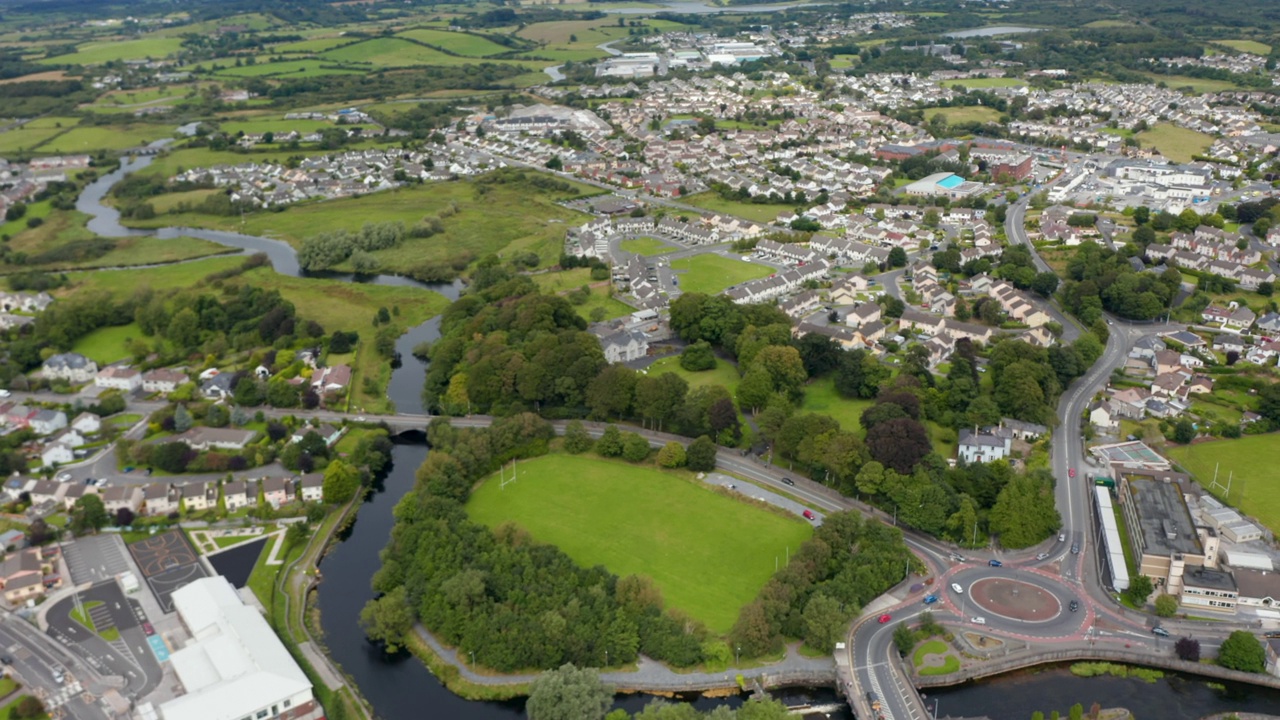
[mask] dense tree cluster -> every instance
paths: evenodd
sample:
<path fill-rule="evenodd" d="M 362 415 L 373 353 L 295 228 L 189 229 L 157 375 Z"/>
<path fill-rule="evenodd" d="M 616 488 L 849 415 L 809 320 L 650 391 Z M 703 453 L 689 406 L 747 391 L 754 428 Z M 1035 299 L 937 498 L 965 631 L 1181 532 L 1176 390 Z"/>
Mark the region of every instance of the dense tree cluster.
<path fill-rule="evenodd" d="M 364 616 L 371 638 L 391 638 L 403 625 L 403 612 L 382 605 L 405 602 L 422 622 L 446 642 L 475 653 L 476 663 L 501 671 L 556 667 L 565 663 L 599 667 L 606 662 L 629 663 L 640 653 L 681 667 L 701 662 L 706 631 L 698 624 L 665 611 L 660 594 L 647 578 L 614 576 L 601 567 L 581 568 L 557 548 L 536 543 L 513 525 L 491 530 L 469 520 L 463 506 L 475 481 L 508 459 L 543 454 L 554 433 L 548 422 L 526 413 L 496 421 L 489 429 L 457 429 L 439 420 L 427 432 L 432 452 L 418 471 L 416 488 L 397 505 L 391 542 L 383 553 L 383 567 L 374 578 L 374 588 L 384 595 L 370 605 Z M 382 622 L 399 623 L 387 629 Z"/>
<path fill-rule="evenodd" d="M 349 260 L 357 272 L 366 273 L 376 272 L 380 263 L 368 253 L 394 247 L 400 244 L 407 234 L 403 222 L 366 222 L 359 231 L 354 233 L 343 230 L 322 233 L 308 238 L 303 242 L 297 253 L 299 263 L 303 269 L 313 271 L 327 269 Z"/>
<path fill-rule="evenodd" d="M 1060 292 L 1064 307 L 1089 327 L 1101 320 L 1103 310 L 1128 319 L 1147 320 L 1157 318 L 1169 310 L 1182 282 L 1181 274 L 1173 268 L 1160 275 L 1135 270 L 1124 255 L 1092 242 L 1084 242 L 1067 263 L 1067 278 Z"/>

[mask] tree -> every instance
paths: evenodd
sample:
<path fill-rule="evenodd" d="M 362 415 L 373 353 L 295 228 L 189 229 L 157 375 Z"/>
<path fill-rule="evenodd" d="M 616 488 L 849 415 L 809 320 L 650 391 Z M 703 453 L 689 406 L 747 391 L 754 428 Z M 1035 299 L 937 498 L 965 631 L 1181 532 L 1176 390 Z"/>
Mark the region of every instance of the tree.
<path fill-rule="evenodd" d="M 1054 272 L 1042 272 L 1036 274 L 1033 279 L 1030 286 L 1032 290 L 1043 297 L 1048 298 L 1052 296 L 1057 289 L 1059 284 L 1059 278 Z"/>
<path fill-rule="evenodd" d="M 1129 588 L 1124 591 L 1125 597 L 1134 605 L 1141 606 L 1145 604 L 1154 587 L 1153 583 L 1150 577 L 1141 574 L 1131 579 Z"/>
<path fill-rule="evenodd" d="M 900 654 L 905 657 L 913 648 L 916 641 L 915 634 L 905 622 L 901 622 L 895 628 L 893 634 L 893 641 Z"/>
<path fill-rule="evenodd" d="M 703 340 L 686 346 L 680 357 L 680 366 L 685 370 L 693 372 L 715 369 L 716 360 L 710 343 Z"/>
<path fill-rule="evenodd" d="M 1231 669 L 1253 673 L 1262 673 L 1265 669 L 1265 651 L 1262 645 L 1252 633 L 1244 630 L 1236 630 L 1221 644 L 1217 661 L 1218 665 Z"/>
<path fill-rule="evenodd" d="M 311 535 L 312 529 L 308 521 L 290 523 L 285 534 L 284 543 L 286 550 L 306 544 Z"/>
<path fill-rule="evenodd" d="M 804 636 L 806 644 L 825 653 L 833 652 L 836 643 L 843 639 L 843 633 L 848 614 L 840 601 L 820 592 L 813 595 L 805 606 L 803 614 Z"/>
<path fill-rule="evenodd" d="M 73 507 L 69 524 L 73 533 L 80 535 L 89 532 L 95 533 L 108 524 L 110 519 L 102 500 L 97 494 L 86 494 L 77 500 Z"/>
<path fill-rule="evenodd" d="M 622 457 L 630 462 L 637 463 L 643 461 L 648 457 L 650 450 L 649 442 L 642 436 L 637 433 L 632 432 L 624 433 L 622 452 Z"/>
<path fill-rule="evenodd" d="M 708 472 L 715 469 L 717 448 L 714 442 L 704 434 L 693 441 L 686 451 L 686 465 L 688 469 L 697 472 Z"/>
<path fill-rule="evenodd" d="M 1196 438 L 1196 430 L 1194 425 L 1190 419 L 1184 416 L 1176 424 L 1173 430 L 1172 439 L 1179 444 L 1189 444 Z"/>
<path fill-rule="evenodd" d="M 233 395 L 235 402 L 238 406 L 254 407 L 261 404 L 263 394 L 258 381 L 253 375 L 245 375 L 238 380 L 235 386 Z"/>
<path fill-rule="evenodd" d="M 412 610 L 406 598 L 406 589 L 402 584 L 386 594 L 368 602 L 361 611 L 359 621 L 369 639 L 383 644 L 385 650 L 389 653 L 399 652 L 401 640 L 411 633 L 415 618 Z"/>
<path fill-rule="evenodd" d="M 1171 617 L 1176 614 L 1178 606 L 1177 600 L 1171 595 L 1163 593 L 1157 597 L 1155 604 L 1155 611 L 1158 617 Z"/>
<path fill-rule="evenodd" d="M 633 403 L 638 374 L 632 369 L 620 364 L 611 364 L 605 368 L 588 383 L 586 391 L 586 403 L 590 411 L 591 418 L 601 420 L 612 417 L 620 417 L 629 414 Z"/>
<path fill-rule="evenodd" d="M 37 720 L 35 719 L 46 717 L 46 710 L 41 700 L 33 696 L 27 695 L 21 697 L 16 703 L 10 713 L 10 716 L 16 720 Z"/>
<path fill-rule="evenodd" d="M 900 247 L 895 247 L 890 250 L 888 258 L 888 263 L 890 267 L 896 268 L 905 266 L 907 262 L 907 255 L 904 249 Z"/>
<path fill-rule="evenodd" d="M 131 526 L 135 518 L 135 515 L 133 511 L 126 507 L 122 507 L 117 510 L 115 517 L 114 524 L 118 527 L 126 527 Z"/>
<path fill-rule="evenodd" d="M 331 462 L 325 470 L 322 488 L 323 499 L 325 503 L 334 504 L 340 504 L 348 502 L 354 497 L 360 486 L 360 470 L 353 465 L 341 459 L 336 459 Z"/>
<path fill-rule="evenodd" d="M 670 469 L 682 467 L 687 463 L 687 454 L 683 445 L 676 441 L 670 441 L 661 448 L 657 456 L 657 462 L 659 466 Z"/>
<path fill-rule="evenodd" d="M 872 457 L 883 465 L 903 474 L 909 473 L 921 459 L 931 451 L 931 443 L 926 429 L 917 421 L 907 417 L 897 417 L 877 424 L 866 433 L 866 445 Z"/>
<path fill-rule="evenodd" d="M 175 408 L 173 416 L 174 430 L 179 433 L 185 432 L 191 428 L 193 424 L 193 419 L 190 413 L 183 404 L 178 404 Z"/>
<path fill-rule="evenodd" d="M 1189 637 L 1183 637 L 1175 642 L 1174 650 L 1179 659 L 1190 662 L 1199 662 L 1201 653 L 1201 649 L 1199 641 Z"/>
<path fill-rule="evenodd" d="M 617 457 L 622 455 L 623 449 L 623 440 L 621 432 L 616 425 L 608 425 L 595 445 L 596 452 L 602 456 L 607 457 Z"/>
<path fill-rule="evenodd" d="M 529 697 L 525 708 L 530 720 L 601 720 L 613 703 L 613 689 L 603 684 L 594 670 L 580 669 L 566 663 L 558 669 L 546 672 L 536 678 L 531 685 Z"/>
<path fill-rule="evenodd" d="M 1032 546 L 1049 536 L 1061 527 L 1061 518 L 1055 506 L 1051 483 L 1039 471 L 1013 477 L 999 493 L 995 504 L 990 511 L 989 526 L 992 532 L 999 535 L 1001 544 L 1007 548 L 1018 549 Z"/>
<path fill-rule="evenodd" d="M 573 420 L 566 427 L 564 438 L 564 450 L 572 454 L 579 454 L 587 451 L 591 449 L 593 442 L 586 430 L 582 422 L 578 420 Z"/>

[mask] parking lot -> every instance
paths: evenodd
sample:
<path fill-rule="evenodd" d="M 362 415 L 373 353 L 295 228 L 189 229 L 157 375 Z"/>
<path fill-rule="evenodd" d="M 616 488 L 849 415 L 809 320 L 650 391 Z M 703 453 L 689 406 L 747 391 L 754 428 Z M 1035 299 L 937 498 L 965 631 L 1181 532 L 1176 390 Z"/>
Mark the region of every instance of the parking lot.
<path fill-rule="evenodd" d="M 124 543 L 119 536 L 112 534 L 83 537 L 64 546 L 64 555 L 74 583 L 80 585 L 95 583 L 112 578 L 131 569 L 127 559 Z"/>

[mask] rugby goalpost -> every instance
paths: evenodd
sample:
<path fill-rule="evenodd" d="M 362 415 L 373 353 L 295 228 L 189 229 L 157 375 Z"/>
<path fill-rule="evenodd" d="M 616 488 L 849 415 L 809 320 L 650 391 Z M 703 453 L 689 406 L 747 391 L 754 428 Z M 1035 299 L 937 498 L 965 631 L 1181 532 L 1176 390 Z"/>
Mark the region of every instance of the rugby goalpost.
<path fill-rule="evenodd" d="M 505 476 L 505 464 L 500 467 L 500 490 L 504 490 L 507 485 L 516 482 L 517 478 L 517 470 L 516 461 L 514 458 L 511 463 L 512 467 L 512 477 L 508 480 Z"/>

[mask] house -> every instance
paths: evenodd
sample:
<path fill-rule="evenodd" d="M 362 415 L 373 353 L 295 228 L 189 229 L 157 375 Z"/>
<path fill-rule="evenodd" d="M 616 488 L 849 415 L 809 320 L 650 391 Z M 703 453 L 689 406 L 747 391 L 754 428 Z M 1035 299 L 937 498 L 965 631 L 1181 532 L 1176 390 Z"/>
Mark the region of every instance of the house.
<path fill-rule="evenodd" d="M 153 516 L 165 516 L 179 511 L 179 493 L 166 483 L 150 483 L 143 488 L 143 496 L 146 514 Z"/>
<path fill-rule="evenodd" d="M 214 428 L 201 426 L 191 428 L 183 433 L 165 438 L 163 442 L 184 442 L 192 448 L 199 451 L 204 451 L 212 449 L 229 450 L 242 450 L 256 435 L 256 431 L 247 429 L 227 428 Z"/>
<path fill-rule="evenodd" d="M 58 503 L 62 497 L 67 485 L 49 480 L 42 480 L 37 482 L 33 488 L 29 491 L 32 503 L 37 506 L 49 503 Z"/>
<path fill-rule="evenodd" d="M 959 431 L 957 452 L 960 459 L 967 463 L 983 463 L 990 462 L 1008 457 L 1012 447 L 1012 434 L 982 431 L 976 432 L 966 428 Z"/>
<path fill-rule="evenodd" d="M 46 590 L 61 586 L 61 579 L 55 573 L 53 564 L 46 560 L 40 547 L 26 549 L 9 555 L 0 564 L 0 586 L 3 590 L 5 600 L 12 605 L 17 605 L 28 600 L 43 596 Z"/>
<path fill-rule="evenodd" d="M 70 427 L 80 433 L 86 435 L 90 435 L 98 433 L 101 429 L 101 421 L 98 415 L 87 412 L 82 412 L 71 421 Z"/>
<path fill-rule="evenodd" d="M 1048 433 L 1048 428 L 1043 425 L 1019 420 L 1011 418 L 1003 417 L 1000 422 L 1000 426 L 1010 432 L 1015 439 L 1026 441 L 1033 441 L 1043 436 Z"/>
<path fill-rule="evenodd" d="M 27 541 L 26 535 L 21 530 L 13 529 L 0 533 L 0 548 L 7 552 L 12 552 L 26 547 Z"/>
<path fill-rule="evenodd" d="M 216 482 L 198 482 L 185 485 L 181 487 L 182 502 L 187 512 L 199 512 L 217 507 L 218 492 Z"/>
<path fill-rule="evenodd" d="M 297 443 L 303 440 L 307 434 L 314 432 L 322 439 L 327 447 L 332 447 L 342 436 L 345 432 L 345 428 L 338 428 L 323 422 L 321 425 L 315 427 L 307 425 L 300 426 L 291 437 L 291 442 Z"/>
<path fill-rule="evenodd" d="M 244 603 L 229 581 L 220 575 L 196 580 L 172 592 L 172 603 L 190 639 L 168 657 L 178 686 L 184 693 L 158 704 L 158 720 L 238 720 L 242 718 L 286 720 L 319 720 L 325 713 L 314 698 L 311 683 L 259 611 Z"/>
<path fill-rule="evenodd" d="M 642 331 L 623 329 L 600 338 L 601 345 L 606 361 L 612 363 L 628 362 L 647 356 L 649 349 L 648 339 Z"/>
<path fill-rule="evenodd" d="M 86 383 L 94 380 L 98 372 L 98 366 L 94 361 L 78 353 L 64 353 L 51 356 L 44 362 L 42 371 L 45 378 L 66 380 L 71 383 Z"/>
<path fill-rule="evenodd" d="M 142 390 L 147 393 L 167 394 L 173 392 L 178 386 L 187 382 L 188 378 L 186 374 L 177 370 L 162 368 L 142 373 Z"/>
<path fill-rule="evenodd" d="M 68 464 L 75 461 L 74 450 L 68 445 L 60 443 L 52 443 L 46 445 L 41 452 L 42 467 L 52 467 L 58 465 Z"/>
<path fill-rule="evenodd" d="M 830 299 L 833 304 L 844 305 L 850 305 L 857 301 L 859 294 L 865 292 L 869 286 L 868 279 L 860 274 L 850 274 L 836 281 L 830 289 Z"/>
<path fill-rule="evenodd" d="M 1091 424 L 1100 429 L 1109 431 L 1119 428 L 1119 416 L 1112 413 L 1111 403 L 1106 401 L 1098 401 L 1091 406 L 1089 418 Z"/>
<path fill-rule="evenodd" d="M 872 302 L 864 302 L 849 311 L 845 318 L 845 323 L 850 326 L 855 328 L 867 324 L 880 321 L 882 314 L 882 308 L 878 303 Z"/>
<path fill-rule="evenodd" d="M 135 391 L 142 387 L 142 373 L 134 368 L 119 366 L 109 366 L 100 370 L 93 381 L 96 387 L 119 390 L 128 393 Z"/>
<path fill-rule="evenodd" d="M 48 410 L 41 410 L 32 415 L 28 420 L 28 425 L 35 432 L 40 435 L 48 435 L 58 431 L 67 426 L 67 420 L 66 415 L 62 411 Z"/>
<path fill-rule="evenodd" d="M 203 381 L 200 388 L 203 395 L 207 398 L 215 400 L 224 400 L 228 398 L 233 394 L 235 377 L 232 373 L 218 373 Z"/>
<path fill-rule="evenodd" d="M 322 489 L 324 477 L 322 473 L 309 473 L 298 478 L 297 481 L 300 499 L 304 502 L 321 502 L 323 498 L 323 493 Z"/>
<path fill-rule="evenodd" d="M 351 381 L 352 373 L 350 366 L 342 364 L 329 367 L 325 367 L 314 372 L 311 379 L 312 388 L 319 394 L 340 393 L 345 390 Z"/>
<path fill-rule="evenodd" d="M 88 494 L 98 494 L 98 490 L 96 487 L 77 483 L 70 483 L 64 492 L 62 500 L 64 511 L 70 512 L 78 500 L 82 497 Z"/>
<path fill-rule="evenodd" d="M 254 507 L 257 503 L 257 486 L 253 483 L 241 480 L 234 480 L 226 483 L 223 487 L 223 499 L 227 512 L 233 512 L 245 507 Z"/>
<path fill-rule="evenodd" d="M 263 494 L 264 501 L 270 505 L 274 509 L 278 509 L 292 500 L 292 491 L 290 481 L 284 478 L 278 477 L 269 477 L 262 480 Z"/>
<path fill-rule="evenodd" d="M 143 491 L 141 487 L 135 486 L 109 486 L 102 492 L 102 499 L 107 512 L 114 515 L 120 508 L 126 508 L 136 514 L 141 508 L 143 501 Z"/>

